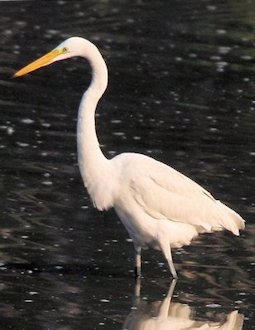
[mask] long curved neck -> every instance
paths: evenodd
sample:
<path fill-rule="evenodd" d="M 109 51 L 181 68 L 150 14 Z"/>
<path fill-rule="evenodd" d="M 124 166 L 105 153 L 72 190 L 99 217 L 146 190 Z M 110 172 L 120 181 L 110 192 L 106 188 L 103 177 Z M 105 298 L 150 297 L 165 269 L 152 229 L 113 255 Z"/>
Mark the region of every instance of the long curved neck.
<path fill-rule="evenodd" d="M 88 49 L 86 46 L 86 58 L 90 63 L 92 70 L 92 80 L 90 86 L 83 96 L 80 104 L 78 116 L 77 131 L 78 159 L 80 171 L 85 185 L 88 187 L 96 183 L 102 175 L 102 171 L 106 171 L 108 161 L 103 154 L 100 148 L 96 133 L 95 122 L 95 113 L 98 102 L 107 87 L 108 79 L 108 71 L 105 63 L 98 49 L 91 42 Z"/>

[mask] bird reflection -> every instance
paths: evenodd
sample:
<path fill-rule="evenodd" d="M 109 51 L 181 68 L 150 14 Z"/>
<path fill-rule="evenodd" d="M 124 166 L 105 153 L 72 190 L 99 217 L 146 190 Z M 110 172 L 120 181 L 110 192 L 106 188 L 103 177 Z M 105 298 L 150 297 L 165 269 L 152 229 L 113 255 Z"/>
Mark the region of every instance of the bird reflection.
<path fill-rule="evenodd" d="M 243 327 L 243 320 L 244 316 L 237 311 L 233 311 L 226 316 L 223 322 L 200 321 L 194 319 L 193 309 L 186 304 L 177 303 L 171 302 L 171 300 L 176 282 L 174 279 L 171 284 L 167 295 L 164 300 L 151 303 L 140 301 L 140 283 L 137 284 L 135 293 L 136 297 L 136 302 L 133 310 L 127 317 L 122 329 L 125 330 L 179 330 L 197 330 L 195 329 L 204 330 L 241 330 Z"/>

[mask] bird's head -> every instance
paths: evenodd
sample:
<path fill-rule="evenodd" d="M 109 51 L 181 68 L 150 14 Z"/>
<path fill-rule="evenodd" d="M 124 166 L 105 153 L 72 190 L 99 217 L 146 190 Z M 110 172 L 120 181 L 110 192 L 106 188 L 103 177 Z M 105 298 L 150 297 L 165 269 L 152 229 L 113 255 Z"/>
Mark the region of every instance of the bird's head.
<path fill-rule="evenodd" d="M 21 69 L 14 74 L 14 77 L 19 77 L 27 74 L 40 68 L 44 66 L 46 66 L 54 62 L 66 59 L 72 57 L 76 56 L 80 56 L 80 50 L 85 47 L 83 46 L 87 43 L 89 43 L 87 40 L 79 37 L 71 37 L 60 44 L 54 49 L 48 53 L 31 63 Z"/>

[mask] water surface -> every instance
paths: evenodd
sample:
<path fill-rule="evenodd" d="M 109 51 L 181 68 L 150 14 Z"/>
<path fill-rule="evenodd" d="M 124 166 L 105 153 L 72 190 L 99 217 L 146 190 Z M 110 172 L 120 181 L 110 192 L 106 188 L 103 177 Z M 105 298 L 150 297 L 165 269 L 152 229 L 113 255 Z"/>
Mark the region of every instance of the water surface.
<path fill-rule="evenodd" d="M 97 44 L 107 62 L 110 77 L 108 90 L 100 103 L 97 118 L 98 137 L 107 158 L 126 151 L 142 152 L 167 163 L 197 181 L 241 214 L 247 221 L 247 228 L 238 238 L 226 233 L 200 236 L 191 247 L 174 251 L 174 261 L 180 277 L 174 291 L 166 326 L 178 327 L 170 321 L 176 309 L 191 329 L 208 323 L 233 324 L 228 329 L 254 329 L 254 264 L 254 166 L 255 148 L 254 125 L 255 106 L 254 87 L 254 21 L 255 5 L 249 1 L 155 1 L 151 4 L 141 1 L 130 2 L 126 1 L 75 1 L 35 1 L 1 2 L 0 75 L 0 224 L 0 328 L 5 329 L 134 329 L 139 329 L 140 320 L 159 320 L 160 302 L 165 306 L 170 283 L 169 272 L 160 253 L 150 250 L 144 252 L 143 275 L 140 302 L 134 299 L 135 284 L 132 276 L 133 262 L 133 247 L 124 228 L 113 211 L 100 213 L 94 209 L 83 186 L 77 166 L 75 133 L 77 110 L 80 98 L 90 79 L 90 70 L 85 60 L 72 60 L 51 66 L 19 79 L 9 79 L 16 70 L 53 48 L 64 39 L 74 35 L 86 37 Z"/>

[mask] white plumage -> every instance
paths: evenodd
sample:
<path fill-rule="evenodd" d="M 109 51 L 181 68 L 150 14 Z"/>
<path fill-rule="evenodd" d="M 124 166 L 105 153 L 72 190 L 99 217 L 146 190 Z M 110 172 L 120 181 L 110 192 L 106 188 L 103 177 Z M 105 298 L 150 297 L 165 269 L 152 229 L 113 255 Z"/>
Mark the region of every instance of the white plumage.
<path fill-rule="evenodd" d="M 140 275 L 141 267 L 141 248 L 153 247 L 162 251 L 168 263 L 173 277 L 177 276 L 172 260 L 171 247 L 178 247 L 189 244 L 199 233 L 217 231 L 226 229 L 239 236 L 239 230 L 244 228 L 244 221 L 237 213 L 213 198 L 211 194 L 189 178 L 170 167 L 145 155 L 134 153 L 123 153 L 110 160 L 104 156 L 99 146 L 95 126 L 95 113 L 97 104 L 108 84 L 108 73 L 106 64 L 96 46 L 87 40 L 79 37 L 73 37 L 65 41 L 52 51 L 19 71 L 14 76 L 21 76 L 38 68 L 54 62 L 75 56 L 81 56 L 88 60 L 92 68 L 92 80 L 90 86 L 83 96 L 79 109 L 77 131 L 78 158 L 81 175 L 95 206 L 100 210 L 107 210 L 113 206 L 133 241 L 136 254 L 135 268 L 137 275 Z"/>

